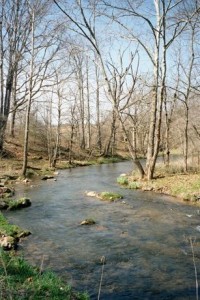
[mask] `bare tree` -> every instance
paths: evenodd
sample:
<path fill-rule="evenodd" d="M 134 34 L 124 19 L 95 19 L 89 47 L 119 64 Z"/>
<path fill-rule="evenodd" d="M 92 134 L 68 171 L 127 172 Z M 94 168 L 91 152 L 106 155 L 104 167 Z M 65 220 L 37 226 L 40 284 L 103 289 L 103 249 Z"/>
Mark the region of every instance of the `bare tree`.
<path fill-rule="evenodd" d="M 27 36 L 30 31 L 30 24 L 29 19 L 27 16 L 27 9 L 26 0 L 10 0 L 6 1 L 2 0 L 1 2 L 0 23 L 0 39 L 1 43 L 0 50 L 0 80 L 1 84 L 0 97 L 0 150 L 1 153 L 3 149 L 3 144 L 5 136 L 5 132 L 9 114 L 10 110 L 11 95 L 13 90 L 13 83 L 16 78 L 17 69 L 19 61 L 22 59 L 26 46 Z"/>
<path fill-rule="evenodd" d="M 31 55 L 30 62 L 29 81 L 29 90 L 27 106 L 26 111 L 25 129 L 24 142 L 24 154 L 22 171 L 22 175 L 25 176 L 26 174 L 27 167 L 28 149 L 29 130 L 30 116 L 31 105 L 32 101 L 33 89 L 33 77 L 34 69 L 35 49 L 35 11 L 36 10 L 32 9 L 31 14 Z"/>
<path fill-rule="evenodd" d="M 50 63 L 52 63 L 55 56 L 59 49 L 59 42 L 57 45 L 56 42 L 48 19 L 46 23 L 39 35 L 36 35 L 36 30 L 37 26 L 41 23 L 41 18 L 44 17 L 48 8 L 47 3 L 41 0 L 36 0 L 38 1 L 33 3 L 35 4 L 29 3 L 29 10 L 31 21 L 31 37 L 30 62 L 30 68 L 28 72 L 28 79 L 29 85 L 28 96 L 28 100 L 26 103 L 26 117 L 25 121 L 24 144 L 24 151 L 22 173 L 23 176 L 26 176 L 28 157 L 29 133 L 30 117 L 30 113 L 32 104 L 34 99 L 40 94 L 42 90 L 45 86 L 47 81 L 51 78 L 55 71 L 49 70 Z M 54 33 L 55 27 L 53 31 Z"/>
<path fill-rule="evenodd" d="M 136 40 L 153 65 L 153 78 L 152 87 L 153 95 L 151 103 L 150 121 L 147 154 L 146 171 L 148 179 L 152 179 L 159 150 L 163 107 L 166 97 L 167 60 L 167 53 L 169 48 L 173 44 L 177 37 L 181 35 L 190 20 L 198 13 L 199 9 L 198 3 L 192 10 L 191 8 L 190 19 L 178 18 L 179 8 L 184 8 L 186 3 L 182 0 L 175 2 L 171 0 L 166 1 L 162 0 L 155 0 L 154 4 L 149 3 L 147 6 L 150 12 L 150 15 L 155 15 L 154 19 L 144 12 L 143 7 L 147 4 L 146 1 L 140 1 L 133 3 L 127 0 L 120 5 L 114 4 L 113 1 L 104 1 L 106 6 L 119 12 L 119 16 L 112 18 L 123 28 L 126 33 L 123 37 L 135 42 Z M 151 39 L 153 46 L 152 50 L 150 45 L 142 35 L 135 32 L 123 22 L 123 15 L 125 14 L 132 19 L 136 19 L 143 24 L 145 24 L 145 29 L 149 31 L 149 36 Z M 152 6 L 154 5 L 154 10 Z"/>
<path fill-rule="evenodd" d="M 64 14 L 65 14 L 75 27 L 74 30 L 86 38 L 86 39 L 95 51 L 96 55 L 98 59 L 96 63 L 100 67 L 107 91 L 108 97 L 113 106 L 113 108 L 118 117 L 124 131 L 126 135 L 129 146 L 129 149 L 133 159 L 133 161 L 139 170 L 142 177 L 144 176 L 144 171 L 142 166 L 135 154 L 135 150 L 134 149 L 131 141 L 129 137 L 126 132 L 126 128 L 125 127 L 121 116 L 119 113 L 117 99 L 115 95 L 115 91 L 112 89 L 112 85 L 109 79 L 109 77 L 106 69 L 106 65 L 103 59 L 97 39 L 96 35 L 95 20 L 95 15 L 94 6 L 91 13 L 93 17 L 94 22 L 95 23 L 91 24 L 91 16 L 87 17 L 84 10 L 83 5 L 81 0 L 78 1 L 77 6 L 79 13 L 75 18 L 72 16 L 65 10 L 60 6 L 56 0 L 54 0 L 55 3 Z M 80 21 L 80 17 L 83 23 L 83 25 Z M 124 76 L 127 75 L 125 71 Z"/>
<path fill-rule="evenodd" d="M 102 137 L 101 128 L 100 111 L 100 77 L 99 70 L 97 65 L 95 65 L 95 71 L 96 89 L 96 118 L 97 136 L 97 143 L 96 143 L 98 147 L 100 154 L 102 153 Z"/>
<path fill-rule="evenodd" d="M 73 56 L 73 58 L 75 66 L 74 71 L 75 69 L 75 75 L 78 88 L 78 97 L 80 116 L 80 147 L 85 150 L 86 144 L 85 123 L 86 116 L 85 110 L 85 83 L 84 64 L 84 58 L 82 54 L 82 53 L 76 51 Z"/>
<path fill-rule="evenodd" d="M 182 76 L 181 81 L 178 92 L 178 98 L 181 102 L 183 104 L 184 110 L 184 147 L 183 151 L 184 155 L 184 169 L 186 173 L 188 170 L 188 162 L 189 140 L 188 132 L 189 126 L 189 104 L 190 98 L 191 98 L 194 91 L 193 88 L 193 84 L 192 84 L 194 80 L 193 74 L 195 65 L 195 42 L 197 30 L 197 20 L 194 20 L 189 22 L 187 34 L 189 35 L 189 52 L 188 50 L 189 57 L 187 61 L 186 59 L 186 65 L 184 65 L 183 60 L 179 59 L 179 63 L 178 66 L 182 71 L 183 75 Z"/>

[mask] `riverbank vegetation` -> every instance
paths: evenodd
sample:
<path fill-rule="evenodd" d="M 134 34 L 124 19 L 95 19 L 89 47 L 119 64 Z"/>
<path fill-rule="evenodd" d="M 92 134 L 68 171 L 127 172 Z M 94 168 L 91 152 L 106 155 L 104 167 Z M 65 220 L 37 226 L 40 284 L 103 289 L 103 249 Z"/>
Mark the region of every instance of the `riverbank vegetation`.
<path fill-rule="evenodd" d="M 15 300 L 24 299 L 40 299 L 59 300 L 63 299 L 70 300 L 87 300 L 89 299 L 87 294 L 82 294 L 73 292 L 70 286 L 68 285 L 57 276 L 53 273 L 49 271 L 44 271 L 35 267 L 30 266 L 26 261 L 19 257 L 13 254 L 1 251 L 0 252 L 0 299 L 10 299 Z"/>
<path fill-rule="evenodd" d="M 117 178 L 117 182 L 123 186 L 130 189 L 140 189 L 144 191 L 153 191 L 157 193 L 161 193 L 170 195 L 176 197 L 185 201 L 190 201 L 194 203 L 198 204 L 200 200 L 200 174 L 195 167 L 195 171 L 192 167 L 190 172 L 185 173 L 183 168 L 178 164 L 174 163 L 169 167 L 167 167 L 163 164 L 158 164 L 156 170 L 154 179 L 148 181 L 144 179 L 142 181 L 136 171 L 131 174 L 123 174 Z"/>
<path fill-rule="evenodd" d="M 22 257 L 18 256 L 23 254 L 14 251 L 17 247 L 18 241 L 31 233 L 27 231 L 25 231 L 18 226 L 10 224 L 2 214 L 0 214 L 0 246 L 1 244 L 0 253 L 0 299 L 9 299 L 13 300 L 26 299 L 41 299 L 58 300 L 62 299 L 71 300 L 85 300 L 89 299 L 86 293 L 79 294 L 72 291 L 71 287 L 63 281 L 56 275 L 50 271 L 43 271 L 42 268 L 34 267 L 28 264 Z"/>
<path fill-rule="evenodd" d="M 122 195 L 118 193 L 108 192 L 101 192 L 99 195 L 100 199 L 107 201 L 112 201 L 110 202 L 121 199 L 124 197 Z"/>

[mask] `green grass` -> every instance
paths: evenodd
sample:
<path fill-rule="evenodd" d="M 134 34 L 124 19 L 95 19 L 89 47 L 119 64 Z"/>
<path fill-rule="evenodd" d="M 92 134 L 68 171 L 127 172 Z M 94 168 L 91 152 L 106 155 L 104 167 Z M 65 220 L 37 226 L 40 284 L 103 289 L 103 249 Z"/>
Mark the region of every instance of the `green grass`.
<path fill-rule="evenodd" d="M 139 189 L 140 187 L 140 183 L 136 182 L 137 181 L 133 181 L 128 183 L 128 188 L 131 189 Z"/>
<path fill-rule="evenodd" d="M 0 299 L 7 299 L 18 300 L 22 299 L 26 300 L 30 299 L 37 300 L 41 299 L 58 300 L 64 299 L 67 300 L 73 300 L 77 299 L 81 300 L 85 300 L 90 299 L 86 293 L 82 294 L 75 294 L 72 290 L 70 286 L 65 283 L 56 275 L 53 272 L 47 271 L 43 273 L 35 267 L 30 266 L 26 261 L 19 257 L 0 251 Z"/>
<path fill-rule="evenodd" d="M 88 294 L 76 294 L 72 291 L 70 286 L 65 283 L 57 276 L 53 272 L 49 271 L 42 272 L 39 269 L 28 264 L 25 260 L 20 257 L 16 256 L 16 252 L 4 252 L 0 247 L 0 299 L 19 300 L 31 300 L 29 299 L 35 300 L 44 299 L 55 300 L 59 300 L 63 299 L 68 300 L 85 300 L 89 299 Z M 19 227 L 15 225 L 10 224 L 3 215 L 4 214 L 0 213 L 0 235 L 16 237 L 26 233 Z"/>
<path fill-rule="evenodd" d="M 8 208 L 6 209 L 13 210 L 22 209 L 20 208 L 31 206 L 31 202 L 29 198 L 22 197 L 22 198 L 16 200 L 14 199 L 8 199 L 4 200 L 5 202 L 8 206 Z"/>
<path fill-rule="evenodd" d="M 115 200 L 122 199 L 123 197 L 121 194 L 109 192 L 103 192 L 99 194 L 100 198 L 103 200 L 113 201 Z"/>
<path fill-rule="evenodd" d="M 16 237 L 22 233 L 23 232 L 25 232 L 18 226 L 10 224 L 7 220 L 3 215 L 4 214 L 0 213 L 0 234 L 2 235 Z"/>
<path fill-rule="evenodd" d="M 130 177 L 125 176 L 121 176 L 117 178 L 117 183 L 119 183 L 121 185 L 125 186 L 129 189 L 139 189 L 141 187 L 140 183 L 134 180 L 132 182 L 132 178 Z"/>
<path fill-rule="evenodd" d="M 117 183 L 121 184 L 122 185 L 128 185 L 128 178 L 125 176 L 119 176 L 117 179 Z"/>

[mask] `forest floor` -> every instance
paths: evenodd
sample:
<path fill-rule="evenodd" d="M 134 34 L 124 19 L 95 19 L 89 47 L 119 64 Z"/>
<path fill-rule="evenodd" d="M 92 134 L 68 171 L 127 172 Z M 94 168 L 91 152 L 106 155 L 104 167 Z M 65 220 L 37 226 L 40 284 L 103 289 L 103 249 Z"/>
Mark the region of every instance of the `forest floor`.
<path fill-rule="evenodd" d="M 40 175 L 51 174 L 57 169 L 66 169 L 75 167 L 80 166 L 87 166 L 97 164 L 113 163 L 117 162 L 122 161 L 128 158 L 127 152 L 120 151 L 118 154 L 112 157 L 104 157 L 97 154 L 95 156 L 95 151 L 85 151 L 78 149 L 74 149 L 73 158 L 69 164 L 68 153 L 66 152 L 62 152 L 61 158 L 57 160 L 56 167 L 54 168 L 50 167 L 50 164 L 47 156 L 46 149 L 38 146 L 31 146 L 28 157 L 28 164 L 26 177 L 29 178 Z M 0 176 L 7 175 L 16 177 L 20 177 L 22 172 L 23 158 L 23 149 L 19 142 L 8 139 L 5 144 L 5 151 L 4 155 L 0 156 Z"/>

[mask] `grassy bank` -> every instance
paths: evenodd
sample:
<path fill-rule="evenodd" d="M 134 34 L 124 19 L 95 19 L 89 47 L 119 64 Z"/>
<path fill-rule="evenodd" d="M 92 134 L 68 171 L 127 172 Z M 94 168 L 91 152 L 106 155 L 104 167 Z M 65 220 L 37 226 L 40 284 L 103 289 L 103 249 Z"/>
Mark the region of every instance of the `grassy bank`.
<path fill-rule="evenodd" d="M 68 300 L 85 300 L 89 299 L 88 295 L 83 293 L 82 294 L 76 293 L 72 291 L 71 287 L 64 282 L 56 275 L 52 272 L 48 271 L 43 271 L 38 268 L 30 266 L 25 260 L 18 256 L 18 253 L 15 251 L 3 251 L 3 249 L 0 249 L 0 299 L 7 299 L 11 300 L 28 299 L 38 300 L 40 299 L 59 300 L 63 299 Z M 17 226 L 10 224 L 2 214 L 0 214 L 0 236 L 10 236 L 14 238 L 20 235 L 23 230 Z"/>
<path fill-rule="evenodd" d="M 138 174 L 134 173 L 130 175 L 124 176 L 120 176 L 117 180 L 118 183 L 128 188 L 133 189 L 140 189 L 144 191 L 153 191 L 159 193 L 167 194 L 181 199 L 186 201 L 190 201 L 196 203 L 200 202 L 200 173 L 195 170 L 187 173 L 183 172 L 181 167 L 177 167 L 171 166 L 170 168 L 166 168 L 162 165 L 158 165 L 156 170 L 155 179 L 149 181 L 145 180 L 139 180 Z"/>
<path fill-rule="evenodd" d="M 59 300 L 63 299 L 68 300 L 85 300 L 90 298 L 85 294 L 79 294 L 72 291 L 71 287 L 67 285 L 57 276 L 53 273 L 49 271 L 42 272 L 38 269 L 31 266 L 25 261 L 21 258 L 14 255 L 10 253 L 6 253 L 1 250 L 0 255 L 0 299 L 11 299 L 15 300 L 24 299 L 31 299 L 35 300 L 40 299 Z"/>

